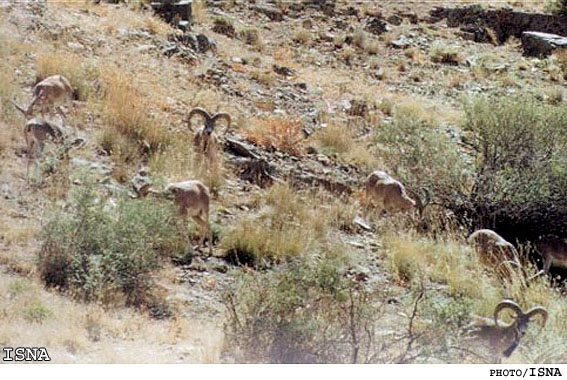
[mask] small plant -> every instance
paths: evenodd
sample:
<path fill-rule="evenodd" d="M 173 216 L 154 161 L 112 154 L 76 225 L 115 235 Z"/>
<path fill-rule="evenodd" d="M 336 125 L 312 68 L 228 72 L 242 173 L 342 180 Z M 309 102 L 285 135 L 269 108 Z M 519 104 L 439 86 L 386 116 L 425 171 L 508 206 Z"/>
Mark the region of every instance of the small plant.
<path fill-rule="evenodd" d="M 295 33 L 292 38 L 294 42 L 299 43 L 303 45 L 307 45 L 311 44 L 313 38 L 312 33 L 311 31 L 302 28 Z"/>
<path fill-rule="evenodd" d="M 52 316 L 53 312 L 39 300 L 34 300 L 29 303 L 23 308 L 22 312 L 25 319 L 29 322 L 33 322 L 40 323 Z"/>
<path fill-rule="evenodd" d="M 451 65 L 458 65 L 464 60 L 457 46 L 449 46 L 439 43 L 435 43 L 432 47 L 430 54 L 431 60 L 436 63 L 439 63 Z"/>
<path fill-rule="evenodd" d="M 214 24 L 211 30 L 217 33 L 225 35 L 229 37 L 234 38 L 236 34 L 235 28 L 232 22 L 229 18 L 221 16 L 214 17 Z"/>
<path fill-rule="evenodd" d="M 251 141 L 270 149 L 277 149 L 296 156 L 302 155 L 303 151 L 303 135 L 300 122 L 295 121 L 282 118 L 269 118 L 265 119 L 257 119 L 253 120 L 251 128 L 245 131 L 247 138 Z"/>

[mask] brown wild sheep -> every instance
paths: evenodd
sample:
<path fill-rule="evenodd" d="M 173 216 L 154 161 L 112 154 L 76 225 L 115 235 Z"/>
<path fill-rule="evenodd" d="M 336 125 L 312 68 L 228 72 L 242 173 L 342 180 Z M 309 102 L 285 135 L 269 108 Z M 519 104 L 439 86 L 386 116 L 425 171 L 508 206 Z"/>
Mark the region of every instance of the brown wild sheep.
<path fill-rule="evenodd" d="M 403 185 L 399 182 L 383 171 L 374 171 L 368 176 L 365 187 L 365 199 L 367 204 L 377 203 L 378 213 L 385 209 L 387 212 L 406 211 L 412 208 L 416 205 L 416 202 L 408 196 Z"/>
<path fill-rule="evenodd" d="M 496 363 L 500 363 L 503 357 L 509 357 L 519 345 L 521 340 L 524 336 L 531 318 L 538 314 L 542 316 L 542 326 L 545 326 L 549 314 L 545 308 L 538 306 L 531 309 L 524 313 L 518 304 L 510 300 L 503 300 L 495 307 L 493 320 L 485 317 L 477 317 L 477 320 L 467 326 L 466 331 L 470 343 L 479 343 L 486 346 L 489 350 L 492 360 Z M 507 325 L 500 325 L 498 319 L 499 313 L 505 309 L 511 309 L 515 314 L 515 320 L 511 323 Z"/>
<path fill-rule="evenodd" d="M 474 232 L 468 237 L 467 242 L 473 246 L 479 255 L 482 263 L 488 267 L 500 271 L 502 275 L 508 276 L 509 274 L 506 269 L 502 267 L 502 264 L 508 263 L 518 268 L 521 268 L 521 266 L 518 253 L 515 247 L 495 232 L 488 229 L 482 229 Z"/>
<path fill-rule="evenodd" d="M 56 107 L 59 114 L 64 117 L 63 113 L 60 106 L 63 104 L 72 104 L 73 96 L 73 89 L 68 79 L 60 75 L 53 75 L 36 84 L 33 89 L 33 97 L 31 102 L 25 110 L 17 105 L 15 106 L 27 116 L 32 115 L 36 106 L 39 106 L 40 112 L 43 115 L 49 112 L 49 107 Z"/>
<path fill-rule="evenodd" d="M 37 170 L 38 165 L 38 161 L 43 151 L 46 141 L 52 141 L 60 146 L 64 141 L 64 135 L 62 129 L 55 124 L 39 118 L 34 118 L 26 122 L 23 132 L 26 145 L 28 158 L 26 176 L 29 181 L 29 167 L 32 161 L 34 161 Z"/>
<path fill-rule="evenodd" d="M 184 223 L 189 215 L 198 225 L 201 233 L 201 237 L 197 249 L 200 249 L 203 244 L 206 237 L 209 239 L 209 254 L 212 255 L 213 237 L 209 222 L 210 193 L 209 188 L 200 181 L 196 180 L 189 180 L 187 181 L 168 184 L 163 192 L 154 191 L 146 187 L 137 195 L 142 196 L 149 194 L 160 196 L 167 196 L 171 195 L 179 208 L 179 213 Z"/>
<path fill-rule="evenodd" d="M 545 235 L 540 237 L 539 237 L 535 244 L 536 249 L 542 257 L 544 265 L 543 270 L 537 274 L 549 273 L 550 267 L 556 267 L 567 268 L 567 239 L 559 237 L 555 235 Z"/>
<path fill-rule="evenodd" d="M 218 139 L 216 134 L 214 131 L 215 124 L 222 119 L 226 120 L 228 125 L 227 130 L 231 127 L 231 118 L 229 114 L 225 113 L 218 113 L 212 116 L 207 111 L 202 108 L 194 108 L 189 114 L 186 120 L 190 130 L 191 128 L 191 120 L 195 115 L 199 115 L 204 118 L 205 124 L 203 128 L 195 134 L 193 142 L 196 150 L 201 154 L 210 162 L 214 162 L 217 158 L 218 144 Z"/>

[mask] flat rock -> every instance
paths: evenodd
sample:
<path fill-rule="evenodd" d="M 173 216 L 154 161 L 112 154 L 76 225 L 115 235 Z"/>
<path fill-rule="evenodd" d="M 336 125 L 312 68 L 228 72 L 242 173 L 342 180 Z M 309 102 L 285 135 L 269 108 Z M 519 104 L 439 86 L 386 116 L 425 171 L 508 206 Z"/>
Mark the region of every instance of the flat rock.
<path fill-rule="evenodd" d="M 522 33 L 521 42 L 525 55 L 543 58 L 550 55 L 554 50 L 567 48 L 567 38 L 559 35 L 539 32 L 526 31 Z"/>

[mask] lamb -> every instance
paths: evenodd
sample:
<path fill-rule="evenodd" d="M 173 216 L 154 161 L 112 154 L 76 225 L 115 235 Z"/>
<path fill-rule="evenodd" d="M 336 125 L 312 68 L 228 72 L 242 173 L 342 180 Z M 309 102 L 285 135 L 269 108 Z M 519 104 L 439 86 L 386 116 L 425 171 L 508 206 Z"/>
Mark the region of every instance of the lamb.
<path fill-rule="evenodd" d="M 542 257 L 544 265 L 543 270 L 539 272 L 536 276 L 543 274 L 547 274 L 552 266 L 555 267 L 567 268 L 567 238 L 561 238 L 555 235 L 545 235 L 539 237 L 535 244 L 536 249 Z"/>
<path fill-rule="evenodd" d="M 36 106 L 40 106 L 40 113 L 43 115 L 49 111 L 49 106 L 53 107 L 57 106 L 57 110 L 60 115 L 64 116 L 60 106 L 63 104 L 71 104 L 73 99 L 73 89 L 68 79 L 60 75 L 54 75 L 46 78 L 34 86 L 33 91 L 33 97 L 31 102 L 25 110 L 17 105 L 15 106 L 27 116 L 31 116 L 33 113 Z"/>
<path fill-rule="evenodd" d="M 503 300 L 495 307 L 493 320 L 483 317 L 479 317 L 465 329 L 469 343 L 479 343 L 485 345 L 489 350 L 492 360 L 496 363 L 500 363 L 503 357 L 509 357 L 519 345 L 526 332 L 529 323 L 532 317 L 539 314 L 542 318 L 542 329 L 545 325 L 548 317 L 548 313 L 546 309 L 540 306 L 535 307 L 524 313 L 518 304 L 510 300 Z M 507 325 L 500 325 L 498 319 L 499 313 L 505 309 L 511 309 L 515 314 L 515 320 L 511 323 Z"/>
<path fill-rule="evenodd" d="M 468 243 L 474 246 L 483 264 L 498 271 L 504 276 L 509 276 L 510 274 L 508 269 L 502 268 L 503 264 L 510 264 L 519 268 L 521 268 L 521 266 L 518 253 L 515 247 L 495 232 L 488 229 L 480 229 L 471 234 L 467 240 Z"/>
<path fill-rule="evenodd" d="M 218 143 L 218 139 L 214 129 L 216 122 L 224 118 L 228 124 L 227 131 L 231 125 L 231 118 L 229 114 L 225 113 L 218 113 L 212 116 L 205 110 L 197 107 L 190 112 L 186 120 L 190 130 L 191 128 L 191 120 L 195 115 L 199 115 L 203 117 L 205 122 L 204 128 L 195 134 L 193 142 L 196 149 L 199 153 L 204 155 L 209 162 L 213 162 L 217 159 Z"/>
<path fill-rule="evenodd" d="M 402 211 L 406 211 L 416 206 L 416 202 L 408 196 L 403 185 L 385 172 L 376 170 L 368 176 L 365 187 L 365 199 L 367 204 L 372 204 L 374 200 L 377 204 L 378 213 L 385 209 L 387 212 Z"/>
<path fill-rule="evenodd" d="M 149 193 L 160 196 L 173 196 L 174 201 L 179 208 L 179 214 L 185 223 L 188 215 L 192 217 L 198 225 L 201 231 L 201 237 L 197 249 L 200 249 L 203 244 L 206 237 L 208 237 L 209 245 L 209 255 L 213 254 L 212 248 L 213 242 L 212 232 L 210 227 L 209 220 L 210 195 L 209 188 L 200 181 L 196 180 L 189 180 L 187 181 L 168 184 L 163 192 L 158 192 L 146 187 L 137 195 L 144 196 Z"/>

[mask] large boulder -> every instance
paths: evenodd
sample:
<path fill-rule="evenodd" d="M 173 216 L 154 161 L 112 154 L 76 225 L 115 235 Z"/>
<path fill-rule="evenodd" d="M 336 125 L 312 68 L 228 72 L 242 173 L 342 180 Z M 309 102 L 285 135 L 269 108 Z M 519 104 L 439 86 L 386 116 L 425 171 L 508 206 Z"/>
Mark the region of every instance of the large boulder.
<path fill-rule="evenodd" d="M 167 0 L 159 0 L 153 1 L 150 4 L 153 10 L 162 17 L 169 23 L 172 23 L 176 21 L 191 21 L 191 8 L 192 0 L 183 0 L 179 1 Z"/>
<path fill-rule="evenodd" d="M 553 34 L 538 32 L 527 31 L 522 33 L 521 40 L 525 55 L 538 57 L 542 58 L 548 56 L 556 49 L 563 49 L 567 48 L 567 37 L 565 37 Z"/>

